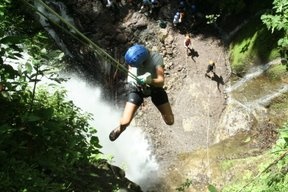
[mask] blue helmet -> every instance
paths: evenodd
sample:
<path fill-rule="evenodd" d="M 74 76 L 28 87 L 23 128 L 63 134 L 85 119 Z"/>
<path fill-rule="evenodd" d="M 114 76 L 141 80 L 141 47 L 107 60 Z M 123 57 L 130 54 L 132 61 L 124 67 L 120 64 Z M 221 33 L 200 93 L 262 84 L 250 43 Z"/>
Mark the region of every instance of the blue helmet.
<path fill-rule="evenodd" d="M 138 67 L 148 58 L 149 54 L 149 52 L 147 48 L 142 45 L 136 44 L 134 45 L 128 49 L 125 55 L 125 62 L 132 67 Z"/>

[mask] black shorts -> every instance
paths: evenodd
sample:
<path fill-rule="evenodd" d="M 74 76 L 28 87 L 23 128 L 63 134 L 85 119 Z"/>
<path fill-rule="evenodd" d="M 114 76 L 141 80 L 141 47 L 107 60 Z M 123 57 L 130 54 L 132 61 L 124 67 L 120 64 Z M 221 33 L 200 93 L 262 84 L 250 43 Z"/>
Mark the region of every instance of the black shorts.
<path fill-rule="evenodd" d="M 214 66 L 210 64 L 207 66 L 206 74 L 207 73 L 208 73 L 212 71 L 213 73 L 214 71 Z"/>
<path fill-rule="evenodd" d="M 141 88 L 138 88 L 131 85 L 129 85 L 129 89 L 128 98 L 127 102 L 129 102 L 139 106 L 143 103 L 144 99 L 145 98 L 150 96 L 152 101 L 155 106 L 158 106 L 169 102 L 167 94 L 165 90 L 161 87 L 150 87 L 143 91 Z"/>

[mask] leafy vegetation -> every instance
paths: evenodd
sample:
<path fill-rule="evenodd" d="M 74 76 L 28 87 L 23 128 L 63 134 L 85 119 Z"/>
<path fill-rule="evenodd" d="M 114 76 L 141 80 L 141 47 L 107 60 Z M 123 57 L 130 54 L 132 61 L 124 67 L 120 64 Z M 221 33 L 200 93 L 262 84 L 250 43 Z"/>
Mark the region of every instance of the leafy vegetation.
<path fill-rule="evenodd" d="M 184 183 L 182 183 L 178 188 L 177 186 L 176 191 L 183 192 L 187 190 L 185 189 L 189 189 L 189 188 L 193 183 L 194 182 L 190 179 L 186 179 Z"/>
<path fill-rule="evenodd" d="M 277 31 L 281 32 L 282 36 L 280 37 L 278 41 L 278 45 L 282 52 L 283 56 L 287 59 L 288 55 L 287 50 L 288 52 L 288 1 L 286 0 L 274 0 L 273 3 L 273 7 L 272 11 L 262 15 L 261 18 L 268 28 L 273 34 L 276 30 Z"/>
<path fill-rule="evenodd" d="M 63 53 L 55 48 L 51 43 L 44 32 L 39 30 L 37 25 L 28 25 L 24 15 L 16 11 L 8 11 L 15 5 L 15 1 L 6 0 L 0 2 L 0 107 L 0 191 L 13 192 L 36 192 L 43 191 L 47 192 L 68 191 L 113 191 L 122 187 L 127 188 L 129 181 L 116 173 L 121 173 L 120 169 L 109 165 L 105 160 L 99 158 L 101 147 L 97 136 L 95 136 L 96 130 L 87 123 L 92 119 L 92 115 L 86 113 L 66 99 L 66 91 L 59 87 L 59 83 L 65 81 L 57 76 L 60 69 L 65 66 L 63 62 Z M 137 185 L 133 191 L 139 191 Z"/>
<path fill-rule="evenodd" d="M 279 51 L 275 40 L 278 34 L 272 35 L 260 21 L 259 18 L 256 18 L 245 25 L 239 33 L 240 35 L 237 36 L 230 45 L 231 53 L 230 52 L 231 66 L 232 70 L 236 73 L 244 73 L 254 62 L 261 64 L 265 63 L 279 56 Z"/>
<path fill-rule="evenodd" d="M 288 76 L 286 68 L 284 65 L 274 65 L 276 66 L 272 66 L 271 69 L 268 70 L 267 73 L 268 76 L 272 81 L 284 79 L 288 79 Z"/>
<path fill-rule="evenodd" d="M 230 46 L 231 52 L 231 64 L 232 70 L 236 73 L 243 73 L 251 64 L 251 60 L 255 61 L 255 59 L 259 63 L 264 63 L 281 55 L 284 58 L 286 58 L 286 69 L 287 67 L 287 56 L 288 40 L 287 36 L 288 32 L 288 14 L 287 10 L 288 6 L 288 0 L 273 0 L 273 9 L 267 9 L 263 14 L 259 16 L 256 14 L 241 30 L 238 34 L 241 34 L 234 38 Z M 258 7 L 261 6 L 254 3 L 253 10 L 257 6 L 259 11 L 263 12 L 265 9 L 261 11 Z"/>
<path fill-rule="evenodd" d="M 287 167 L 288 161 L 288 124 L 286 123 L 280 130 L 280 134 L 278 139 L 275 145 L 272 149 L 270 154 L 268 154 L 264 157 L 259 157 L 257 161 L 257 159 L 252 160 L 255 162 L 259 162 L 258 165 L 259 172 L 256 174 L 252 172 L 244 177 L 242 174 L 242 179 L 238 179 L 235 184 L 229 185 L 224 187 L 223 192 L 227 191 L 260 192 L 273 192 L 277 191 L 279 192 L 283 192 L 288 190 L 288 177 L 287 173 L 288 171 Z M 272 162 L 268 162 L 267 159 L 274 159 Z"/>
<path fill-rule="evenodd" d="M 231 54 L 232 70 L 237 73 L 243 73 L 250 64 L 250 60 L 257 61 L 261 63 L 265 62 L 280 56 L 287 58 L 287 17 L 288 0 L 274 0 L 273 5 L 273 10 L 262 15 L 261 20 L 272 33 L 271 35 L 259 21 L 255 21 L 248 23 L 246 27 L 241 30 L 241 36 L 238 36 L 231 45 Z M 236 180 L 234 184 L 225 186 L 222 191 L 228 191 L 263 192 L 276 191 L 283 192 L 288 190 L 287 186 L 288 180 L 287 173 L 288 155 L 288 139 L 287 135 L 288 131 L 288 125 L 287 123 L 280 129 L 279 138 L 272 150 L 272 154 L 269 154 L 264 158 L 260 156 L 255 158 L 253 162 L 259 162 L 256 166 L 259 170 L 258 174 L 250 171 L 248 171 L 246 175 L 241 174 Z M 271 80 L 276 81 L 287 79 L 287 66 L 281 65 L 274 65 L 266 73 Z M 285 113 L 287 106 L 284 98 L 280 98 L 281 102 L 276 102 L 270 107 L 278 112 Z M 272 162 L 268 162 L 267 159 L 276 159 Z M 229 165 L 233 165 L 230 161 Z M 283 97 L 288 97 L 284 95 Z"/>
<path fill-rule="evenodd" d="M 112 191 L 127 186 L 128 181 L 114 175 L 115 168 L 107 164 L 105 160 L 97 158 L 101 147 L 98 139 L 95 135 L 96 129 L 90 126 L 87 122 L 92 118 L 91 114 L 84 113 L 70 101 L 66 101 L 66 91 L 57 87 L 57 83 L 61 83 L 63 79 L 59 78 L 57 71 L 63 67 L 63 53 L 54 47 L 39 26 L 30 15 L 20 15 L 21 7 L 18 0 L 2 0 L 0 4 L 0 94 L 0 191 L 20 191 L 24 192 L 33 191 Z M 259 59 L 262 63 L 278 56 L 276 43 L 279 38 L 278 45 L 283 52 L 287 51 L 287 0 L 275 0 L 273 10 L 270 14 L 266 14 L 261 18 L 273 35 L 257 20 L 252 22 L 240 32 L 243 36 L 238 36 L 232 45 L 233 51 L 231 55 L 233 70 L 241 72 L 245 70 L 244 64 L 250 63 L 247 58 Z M 275 161 L 265 166 L 257 177 L 253 177 L 253 173 L 249 172 L 245 175 L 244 181 L 253 179 L 253 183 L 226 186 L 224 190 L 233 191 L 288 191 L 287 164 L 288 127 L 286 123 L 281 130 L 279 139 L 273 151 Z M 211 11 L 212 19 L 217 19 L 220 13 L 227 11 L 226 15 L 235 12 L 239 13 L 248 6 L 247 1 L 230 1 L 222 0 L 217 6 L 218 12 Z M 192 180 L 187 179 L 176 191 L 185 191 L 193 184 Z M 271 79 L 280 77 L 274 75 L 273 69 L 279 73 L 285 73 L 282 68 L 278 67 L 272 69 Z M 50 79 L 50 86 L 41 85 L 44 79 Z M 209 185 L 208 191 L 216 191 L 215 186 Z M 227 165 L 226 169 L 232 168 L 232 163 Z M 206 0 L 203 6 L 208 2 L 215 4 L 215 2 Z M 135 187 L 134 191 L 139 191 L 139 188 Z M 264 46 L 262 42 L 268 42 Z"/>

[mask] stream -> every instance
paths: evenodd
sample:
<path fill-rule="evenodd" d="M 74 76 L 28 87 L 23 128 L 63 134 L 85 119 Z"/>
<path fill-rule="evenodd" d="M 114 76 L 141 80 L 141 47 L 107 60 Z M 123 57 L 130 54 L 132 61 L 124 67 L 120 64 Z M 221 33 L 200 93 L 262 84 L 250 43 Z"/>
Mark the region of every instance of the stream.
<path fill-rule="evenodd" d="M 235 81 L 231 80 L 225 90 L 228 95 L 227 106 L 222 116 L 217 132 L 222 133 L 216 136 L 216 143 L 224 139 L 234 135 L 240 131 L 248 131 L 254 129 L 261 129 L 257 126 L 264 123 L 273 122 L 273 117 L 270 112 L 269 107 L 273 102 L 276 99 L 280 97 L 288 92 L 288 84 L 280 81 L 271 81 L 265 74 L 273 65 L 280 64 L 280 59 L 277 59 L 266 64 L 260 65 L 252 68 L 248 71 L 244 77 L 239 79 Z M 283 120 L 275 123 L 280 127 L 285 119 L 281 119 Z"/>

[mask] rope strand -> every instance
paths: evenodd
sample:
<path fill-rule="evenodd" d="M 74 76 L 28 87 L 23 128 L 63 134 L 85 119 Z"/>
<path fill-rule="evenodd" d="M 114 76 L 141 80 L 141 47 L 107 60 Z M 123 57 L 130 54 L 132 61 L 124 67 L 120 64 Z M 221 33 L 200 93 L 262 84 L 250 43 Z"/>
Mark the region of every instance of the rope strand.
<path fill-rule="evenodd" d="M 45 3 L 41 0 L 35 0 L 38 2 L 44 7 L 52 14 L 58 18 L 61 21 L 69 28 L 82 38 L 83 40 L 80 39 L 73 34 L 69 31 L 66 30 L 66 29 L 52 21 L 52 23 L 56 25 L 58 27 L 63 30 L 71 36 L 76 39 L 82 43 L 92 47 L 91 48 L 100 56 L 105 56 L 112 62 L 111 64 L 116 68 L 123 72 L 127 73 L 129 76 L 137 81 L 139 80 L 136 75 L 135 75 L 132 73 L 111 56 L 104 50 L 92 41 L 82 33 L 74 26 L 68 22 L 61 16 L 51 8 Z M 27 0 L 21 0 L 30 6 L 32 6 L 34 10 L 42 15 L 50 21 L 52 20 L 50 19 L 41 12 L 34 7 L 34 6 L 27 2 Z"/>

